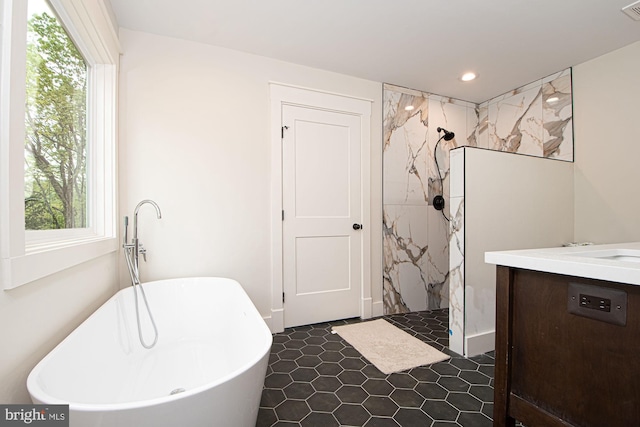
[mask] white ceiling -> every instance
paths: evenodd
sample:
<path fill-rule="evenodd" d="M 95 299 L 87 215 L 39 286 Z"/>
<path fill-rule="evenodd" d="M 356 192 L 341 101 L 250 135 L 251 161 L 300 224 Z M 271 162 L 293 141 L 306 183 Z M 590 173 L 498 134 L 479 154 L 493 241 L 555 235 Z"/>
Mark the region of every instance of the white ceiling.
<path fill-rule="evenodd" d="M 385 82 L 474 102 L 481 102 L 553 73 L 640 40 L 640 22 L 632 20 L 620 10 L 634 0 L 299 0 L 110 0 L 120 27 L 215 45 L 381 82 Z M 473 83 L 459 82 L 459 75 L 472 69 L 480 76 Z"/>

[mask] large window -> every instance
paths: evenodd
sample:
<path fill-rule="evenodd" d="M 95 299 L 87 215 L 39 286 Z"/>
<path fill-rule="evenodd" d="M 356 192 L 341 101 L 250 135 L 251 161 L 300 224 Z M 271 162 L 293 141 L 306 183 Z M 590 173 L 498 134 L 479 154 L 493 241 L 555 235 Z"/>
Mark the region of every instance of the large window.
<path fill-rule="evenodd" d="M 118 45 L 116 32 L 103 1 L 71 0 L 0 0 L 0 158 L 0 278 L 5 289 L 10 289 L 117 250 L 115 210 L 116 108 Z"/>
<path fill-rule="evenodd" d="M 87 226 L 87 175 L 86 170 L 87 148 L 87 64 L 78 49 L 45 0 L 29 0 L 26 61 L 25 164 L 25 229 L 32 230 L 83 228 Z"/>

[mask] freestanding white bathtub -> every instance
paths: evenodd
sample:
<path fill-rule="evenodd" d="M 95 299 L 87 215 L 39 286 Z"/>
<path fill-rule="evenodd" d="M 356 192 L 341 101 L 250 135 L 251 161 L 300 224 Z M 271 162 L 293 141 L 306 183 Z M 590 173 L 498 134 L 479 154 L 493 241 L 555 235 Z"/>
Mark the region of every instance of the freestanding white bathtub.
<path fill-rule="evenodd" d="M 132 287 L 121 290 L 94 313 L 41 361 L 29 375 L 26 385 L 35 404 L 70 404 L 70 426 L 75 427 L 201 427 L 255 427 L 272 339 L 269 329 L 238 282 L 222 278 L 189 278 L 148 282 L 143 285 L 159 331 L 158 343 L 148 351 L 140 345 L 137 328 Z M 153 330 L 140 298 L 140 315 L 146 340 L 151 343 Z"/>

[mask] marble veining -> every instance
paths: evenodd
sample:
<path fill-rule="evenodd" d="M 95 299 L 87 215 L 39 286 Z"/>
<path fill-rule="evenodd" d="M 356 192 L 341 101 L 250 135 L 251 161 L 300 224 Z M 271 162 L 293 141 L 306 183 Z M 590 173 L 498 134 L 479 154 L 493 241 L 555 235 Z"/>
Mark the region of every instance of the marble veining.
<path fill-rule="evenodd" d="M 428 198 L 426 166 L 428 155 L 427 136 L 428 102 L 427 95 L 420 92 L 413 91 L 414 95 L 392 91 L 385 91 L 384 98 L 384 118 L 383 122 L 384 130 L 384 203 L 396 204 L 407 203 L 418 204 L 427 202 Z M 411 111 L 406 110 L 407 105 L 413 107 Z"/>
<path fill-rule="evenodd" d="M 463 355 L 464 337 L 465 328 L 464 323 L 464 303 L 465 299 L 464 288 L 465 281 L 464 278 L 464 197 L 452 197 L 450 206 L 451 224 L 451 235 L 449 247 L 450 255 L 450 277 L 449 282 L 450 290 L 449 313 L 449 324 L 450 336 L 449 341 L 451 350 Z M 464 171 L 456 171 L 456 173 L 461 173 Z"/>
<path fill-rule="evenodd" d="M 384 109 L 383 114 L 384 141 L 383 156 L 384 171 L 383 176 L 383 243 L 384 249 L 383 286 L 383 302 L 385 314 L 401 313 L 424 310 L 428 307 L 428 252 L 427 210 L 429 206 L 429 200 L 431 180 L 428 173 L 429 151 L 428 131 L 429 109 L 429 94 L 413 90 L 385 84 L 383 96 Z"/>
<path fill-rule="evenodd" d="M 464 289 L 464 254 L 460 242 L 465 239 L 459 225 L 464 223 L 464 201 L 449 195 L 450 170 L 449 151 L 460 146 L 469 146 L 573 162 L 571 69 L 567 69 L 523 86 L 479 104 L 472 103 L 388 84 L 383 86 L 383 176 L 384 284 L 383 291 L 384 313 L 389 314 L 446 307 L 462 303 L 464 298 L 459 295 L 460 289 Z M 445 202 L 445 215 L 431 207 L 435 195 L 443 195 Z M 439 140 L 438 126 L 454 132 L 456 136 L 450 141 Z M 456 314 L 452 311 L 451 318 L 457 323 Z M 452 334 L 456 330 L 452 324 Z"/>
<path fill-rule="evenodd" d="M 477 109 L 477 122 L 478 124 L 475 130 L 475 135 L 476 147 L 489 149 L 489 128 L 488 107 L 488 103 L 482 103 Z"/>
<path fill-rule="evenodd" d="M 427 291 L 428 295 L 427 304 L 427 309 L 434 309 L 448 307 L 449 291 L 449 251 L 448 247 L 449 235 L 449 224 L 444 218 L 441 212 L 430 207 L 427 214 L 428 236 L 429 247 L 427 253 L 427 266 L 428 284 Z"/>
<path fill-rule="evenodd" d="M 573 139 L 571 73 L 569 69 L 557 75 L 551 80 L 543 83 L 542 87 L 544 140 L 543 143 L 543 157 L 553 158 L 561 160 L 573 161 Z"/>
<path fill-rule="evenodd" d="M 447 206 L 449 197 L 449 150 L 475 139 L 478 116 L 476 104 L 391 85 L 385 85 L 383 97 L 384 103 L 383 121 L 384 133 L 383 171 L 384 194 L 384 279 L 383 298 L 385 314 L 449 307 L 449 224 L 443 213 L 434 209 L 431 204 L 435 195 L 443 195 Z M 437 141 L 441 135 L 436 131 L 437 127 L 442 127 L 457 134 L 452 141 Z"/>
<path fill-rule="evenodd" d="M 567 161 L 573 161 L 572 106 L 571 70 L 567 69 L 543 79 L 529 84 L 503 95 L 494 98 L 479 106 L 479 124 L 476 136 L 478 147 Z"/>
<path fill-rule="evenodd" d="M 517 93 L 510 97 L 490 105 L 488 109 L 490 148 L 497 151 L 504 151 L 542 156 L 542 140 L 541 93 L 541 89 L 534 88 L 529 90 Z"/>
<path fill-rule="evenodd" d="M 384 279 L 383 296 L 385 311 L 389 313 L 401 313 L 425 310 L 428 306 L 427 302 L 428 288 L 426 271 L 427 253 L 428 248 L 426 226 L 426 221 L 421 221 L 426 215 L 427 206 L 385 205 L 383 213 L 384 253 L 384 267 L 383 271 Z"/>

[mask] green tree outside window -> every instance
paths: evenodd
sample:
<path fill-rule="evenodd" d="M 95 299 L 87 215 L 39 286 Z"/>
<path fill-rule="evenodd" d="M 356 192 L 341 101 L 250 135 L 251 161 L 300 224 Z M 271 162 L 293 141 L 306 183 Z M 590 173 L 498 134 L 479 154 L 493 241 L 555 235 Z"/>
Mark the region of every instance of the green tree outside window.
<path fill-rule="evenodd" d="M 87 227 L 87 134 L 86 128 L 87 82 L 87 65 L 74 43 L 52 13 L 43 12 L 31 15 L 28 23 L 27 46 L 25 169 L 25 229 L 32 230 L 82 228 Z"/>

